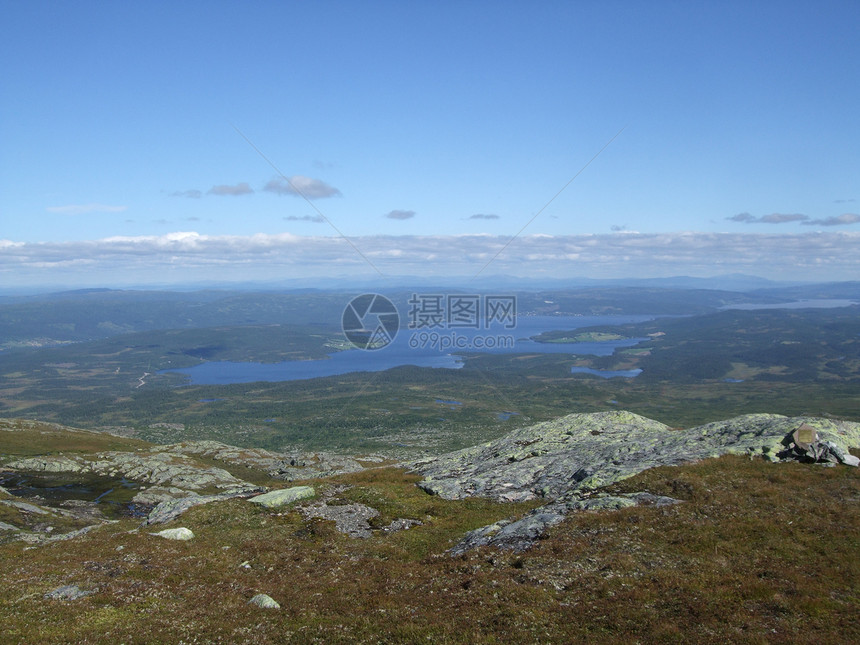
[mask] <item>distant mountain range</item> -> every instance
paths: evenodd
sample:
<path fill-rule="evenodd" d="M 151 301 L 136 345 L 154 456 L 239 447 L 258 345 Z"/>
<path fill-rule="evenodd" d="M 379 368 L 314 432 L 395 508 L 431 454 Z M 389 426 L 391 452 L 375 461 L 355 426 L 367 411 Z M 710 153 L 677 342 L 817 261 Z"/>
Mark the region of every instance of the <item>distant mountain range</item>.
<path fill-rule="evenodd" d="M 313 281 L 306 279 L 269 281 L 223 282 L 208 281 L 183 284 L 142 284 L 117 286 L 118 289 L 173 291 L 179 292 L 209 290 L 301 292 L 362 290 L 369 291 L 422 287 L 469 289 L 509 289 L 532 290 L 582 288 L 639 287 L 677 289 L 707 289 L 744 292 L 754 290 L 792 287 L 807 288 L 809 283 L 775 281 L 747 274 L 735 273 L 709 277 L 675 276 L 668 277 L 600 279 L 581 277 L 559 279 L 551 278 L 525 278 L 508 275 L 493 275 L 484 277 L 458 276 L 446 278 L 405 275 L 380 278 L 376 276 L 342 276 L 335 278 L 320 278 Z M 14 296 L 67 292 L 77 294 L 104 292 L 112 289 L 107 288 L 67 289 L 62 287 L 20 288 L 12 286 L 0 286 L 0 298 Z"/>

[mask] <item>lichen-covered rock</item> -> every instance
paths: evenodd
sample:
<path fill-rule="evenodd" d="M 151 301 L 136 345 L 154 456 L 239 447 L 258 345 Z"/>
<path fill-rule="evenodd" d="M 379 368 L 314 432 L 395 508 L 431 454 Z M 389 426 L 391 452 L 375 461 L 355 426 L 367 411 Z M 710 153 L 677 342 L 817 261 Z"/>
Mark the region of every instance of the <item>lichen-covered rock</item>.
<path fill-rule="evenodd" d="M 189 529 L 184 527 L 179 527 L 181 528 L 166 529 L 156 533 L 152 533 L 152 535 L 167 539 L 185 541 L 193 539 L 195 537 L 193 532 Z"/>
<path fill-rule="evenodd" d="M 665 496 L 657 495 L 647 492 L 638 492 L 616 495 L 611 495 L 600 493 L 586 499 L 574 498 L 565 502 L 565 507 L 569 510 L 615 510 L 637 506 L 665 506 L 680 503 L 680 500 Z"/>
<path fill-rule="evenodd" d="M 149 486 L 151 487 L 141 489 L 132 499 L 133 503 L 154 505 L 190 496 L 200 496 L 196 493 L 172 486 Z"/>
<path fill-rule="evenodd" d="M 289 488 L 271 491 L 267 493 L 250 498 L 249 501 L 267 508 L 276 508 L 281 507 L 302 499 L 306 499 L 314 496 L 315 492 L 314 488 L 309 486 L 297 486 Z"/>
<path fill-rule="evenodd" d="M 570 511 L 598 511 L 615 510 L 643 505 L 663 506 L 678 503 L 678 500 L 645 492 L 618 495 L 598 494 L 586 499 L 578 499 L 567 502 L 556 502 L 534 509 L 517 521 L 505 520 L 468 532 L 448 553 L 455 556 L 478 547 L 487 546 L 519 552 L 527 550 L 543 537 L 549 528 L 561 522 Z"/>
<path fill-rule="evenodd" d="M 187 510 L 195 506 L 212 502 L 221 501 L 235 498 L 244 497 L 265 491 L 265 488 L 259 488 L 242 489 L 211 495 L 190 495 L 180 498 L 171 498 L 158 503 L 148 515 L 145 524 L 149 525 L 163 523 L 173 520 Z"/>
<path fill-rule="evenodd" d="M 379 511 L 371 507 L 359 503 L 332 505 L 322 503 L 306 506 L 300 509 L 305 518 L 317 518 L 334 521 L 336 530 L 354 538 L 368 538 L 372 536 L 372 530 L 369 520 L 379 515 Z"/>
<path fill-rule="evenodd" d="M 28 513 L 43 515 L 47 515 L 52 514 L 52 511 L 30 503 L 13 500 L 3 500 L 1 503 L 6 506 L 12 507 Z"/>
<path fill-rule="evenodd" d="M 425 477 L 418 485 L 426 491 L 451 500 L 480 495 L 502 502 L 543 498 L 550 502 L 515 521 L 507 520 L 471 531 L 450 551 L 455 555 L 483 545 L 522 551 L 532 545 L 548 527 L 560 521 L 568 511 L 613 510 L 641 504 L 668 505 L 678 501 L 644 492 L 610 496 L 594 491 L 653 467 L 686 463 L 727 454 L 758 456 L 774 461 L 799 458 L 857 465 L 858 461 L 847 449 L 860 446 L 860 423 L 801 417 L 791 418 L 770 414 L 750 414 L 685 430 L 674 430 L 660 423 L 628 412 L 619 411 L 589 414 L 576 414 L 514 431 L 503 438 L 435 458 L 412 462 L 410 468 Z"/>
<path fill-rule="evenodd" d="M 43 594 L 45 599 L 64 600 L 75 600 L 92 594 L 95 592 L 82 590 L 76 585 L 65 585 Z"/>
<path fill-rule="evenodd" d="M 57 473 L 77 473 L 84 472 L 88 469 L 86 463 L 82 458 L 74 457 L 60 456 L 46 456 L 23 458 L 18 459 L 8 462 L 5 467 L 17 470 L 23 470 L 36 472 Z"/>
<path fill-rule="evenodd" d="M 189 459 L 183 453 L 157 452 L 105 452 L 92 457 L 79 456 L 46 456 L 18 459 L 8 463 L 5 467 L 23 471 L 85 473 L 113 477 L 123 477 L 137 482 L 181 489 L 185 491 L 199 491 L 207 489 L 233 489 L 251 485 L 221 468 L 204 466 Z"/>
<path fill-rule="evenodd" d="M 153 484 L 173 486 L 181 489 L 195 491 L 214 488 L 219 489 L 236 488 L 247 484 L 238 479 L 222 468 L 214 467 L 205 467 L 188 459 L 185 455 L 166 452 L 146 453 L 132 453 L 115 452 L 103 454 L 91 462 L 90 469 L 100 474 L 121 475 L 131 480 Z"/>
<path fill-rule="evenodd" d="M 280 609 L 280 604 L 268 595 L 266 594 L 257 594 L 248 601 L 248 604 L 252 604 L 265 609 Z"/>
<path fill-rule="evenodd" d="M 466 534 L 462 540 L 449 551 L 451 555 L 456 556 L 478 547 L 488 546 L 520 552 L 530 548 L 545 532 L 548 528 L 563 521 L 565 515 L 562 509 L 541 508 L 516 521 L 502 521 L 472 531 Z"/>
<path fill-rule="evenodd" d="M 843 446 L 828 440 L 820 440 L 816 432 L 811 442 L 799 442 L 794 435 L 788 445 L 789 452 L 799 460 L 809 462 L 824 462 L 834 464 L 840 463 L 857 467 L 860 463 L 860 459 L 850 454 Z"/>
<path fill-rule="evenodd" d="M 428 492 L 450 500 L 480 495 L 500 501 L 519 501 L 538 498 L 550 500 L 583 495 L 656 466 L 675 465 L 727 454 L 757 455 L 775 461 L 789 456 L 787 437 L 802 423 L 815 428 L 820 441 L 833 443 L 835 450 L 847 455 L 849 447 L 860 446 L 860 424 L 812 418 L 792 418 L 769 414 L 752 414 L 684 430 L 673 430 L 663 424 L 628 412 L 614 411 L 589 414 L 575 414 L 515 431 L 500 439 L 445 455 L 411 463 L 409 468 L 425 477 L 418 485 Z"/>
<path fill-rule="evenodd" d="M 318 453 L 293 452 L 289 453 L 280 453 L 258 448 L 243 448 L 209 440 L 199 440 L 179 443 L 161 447 L 165 452 L 199 455 L 229 464 L 241 465 L 263 471 L 273 478 L 288 480 L 320 478 L 332 475 L 358 471 L 363 467 L 352 457 L 322 452 Z"/>

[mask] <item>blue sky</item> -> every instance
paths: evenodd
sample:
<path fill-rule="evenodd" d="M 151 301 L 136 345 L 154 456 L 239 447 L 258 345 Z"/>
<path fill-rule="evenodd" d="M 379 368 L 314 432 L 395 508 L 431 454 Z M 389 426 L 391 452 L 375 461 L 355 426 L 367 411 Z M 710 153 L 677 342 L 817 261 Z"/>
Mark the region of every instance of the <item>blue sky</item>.
<path fill-rule="evenodd" d="M 0 278 L 5 285 L 130 283 L 396 275 L 471 276 L 478 272 L 530 277 L 708 275 L 741 272 L 776 278 L 835 280 L 860 277 L 860 38 L 860 3 L 848 2 L 255 2 L 45 3 L 4 3 L 0 32 L 3 84 L 0 101 Z"/>

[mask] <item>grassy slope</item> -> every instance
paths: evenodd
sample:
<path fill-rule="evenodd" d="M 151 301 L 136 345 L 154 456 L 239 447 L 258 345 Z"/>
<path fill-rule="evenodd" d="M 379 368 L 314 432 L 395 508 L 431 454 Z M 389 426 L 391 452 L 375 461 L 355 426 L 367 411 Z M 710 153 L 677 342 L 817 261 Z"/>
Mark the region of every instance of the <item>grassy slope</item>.
<path fill-rule="evenodd" d="M 355 486 L 340 495 L 346 501 L 362 501 L 381 509 L 380 526 L 399 516 L 421 519 L 425 526 L 357 541 L 336 533 L 329 523 L 303 520 L 296 512 L 270 512 L 238 500 L 194 508 L 170 526 L 189 526 L 197 536 L 192 542 L 171 542 L 135 530 L 130 520 L 102 528 L 76 541 L 23 550 L 21 544 L 0 545 L 0 642 L 54 643 L 297 642 L 699 642 L 858 642 L 859 569 L 860 471 L 851 468 L 769 463 L 726 457 L 680 468 L 655 468 L 617 486 L 624 490 L 651 490 L 687 500 L 670 508 L 643 508 L 572 515 L 534 549 L 521 555 L 484 550 L 453 559 L 443 552 L 465 531 L 525 509 L 477 500 L 450 502 L 427 496 L 414 486 L 415 478 L 389 468 L 341 476 L 331 481 Z M 78 601 L 47 601 L 42 594 L 66 583 L 98 591 Z M 281 602 L 281 611 L 262 610 L 246 604 L 260 591 Z"/>
<path fill-rule="evenodd" d="M 149 446 L 148 442 L 131 438 L 119 437 L 102 432 L 71 428 L 54 424 L 20 419 L 0 419 L 0 455 L 12 455 L 22 457 L 62 453 L 81 453 L 85 454 L 103 451 L 130 451 Z"/>

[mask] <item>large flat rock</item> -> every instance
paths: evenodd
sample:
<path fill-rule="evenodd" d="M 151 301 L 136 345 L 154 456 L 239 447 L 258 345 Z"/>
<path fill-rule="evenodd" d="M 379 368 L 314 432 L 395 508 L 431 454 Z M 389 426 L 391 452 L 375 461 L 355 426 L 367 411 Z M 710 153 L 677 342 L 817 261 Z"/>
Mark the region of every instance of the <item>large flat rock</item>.
<path fill-rule="evenodd" d="M 815 429 L 820 441 L 829 441 L 845 449 L 860 446 L 860 424 L 807 417 L 787 417 L 771 414 L 753 414 L 682 430 L 674 430 L 659 422 L 624 411 L 598 413 L 575 414 L 517 430 L 498 440 L 433 458 L 412 462 L 409 468 L 425 477 L 419 484 L 424 490 L 448 499 L 482 496 L 501 501 L 521 501 L 533 499 L 572 499 L 654 467 L 686 463 L 727 454 L 742 454 L 778 460 L 788 451 L 787 438 L 803 423 Z"/>
<path fill-rule="evenodd" d="M 314 488 L 309 486 L 296 486 L 286 489 L 276 490 L 250 498 L 251 502 L 258 504 L 266 508 L 277 508 L 302 499 L 306 499 L 314 496 L 315 492 Z"/>

